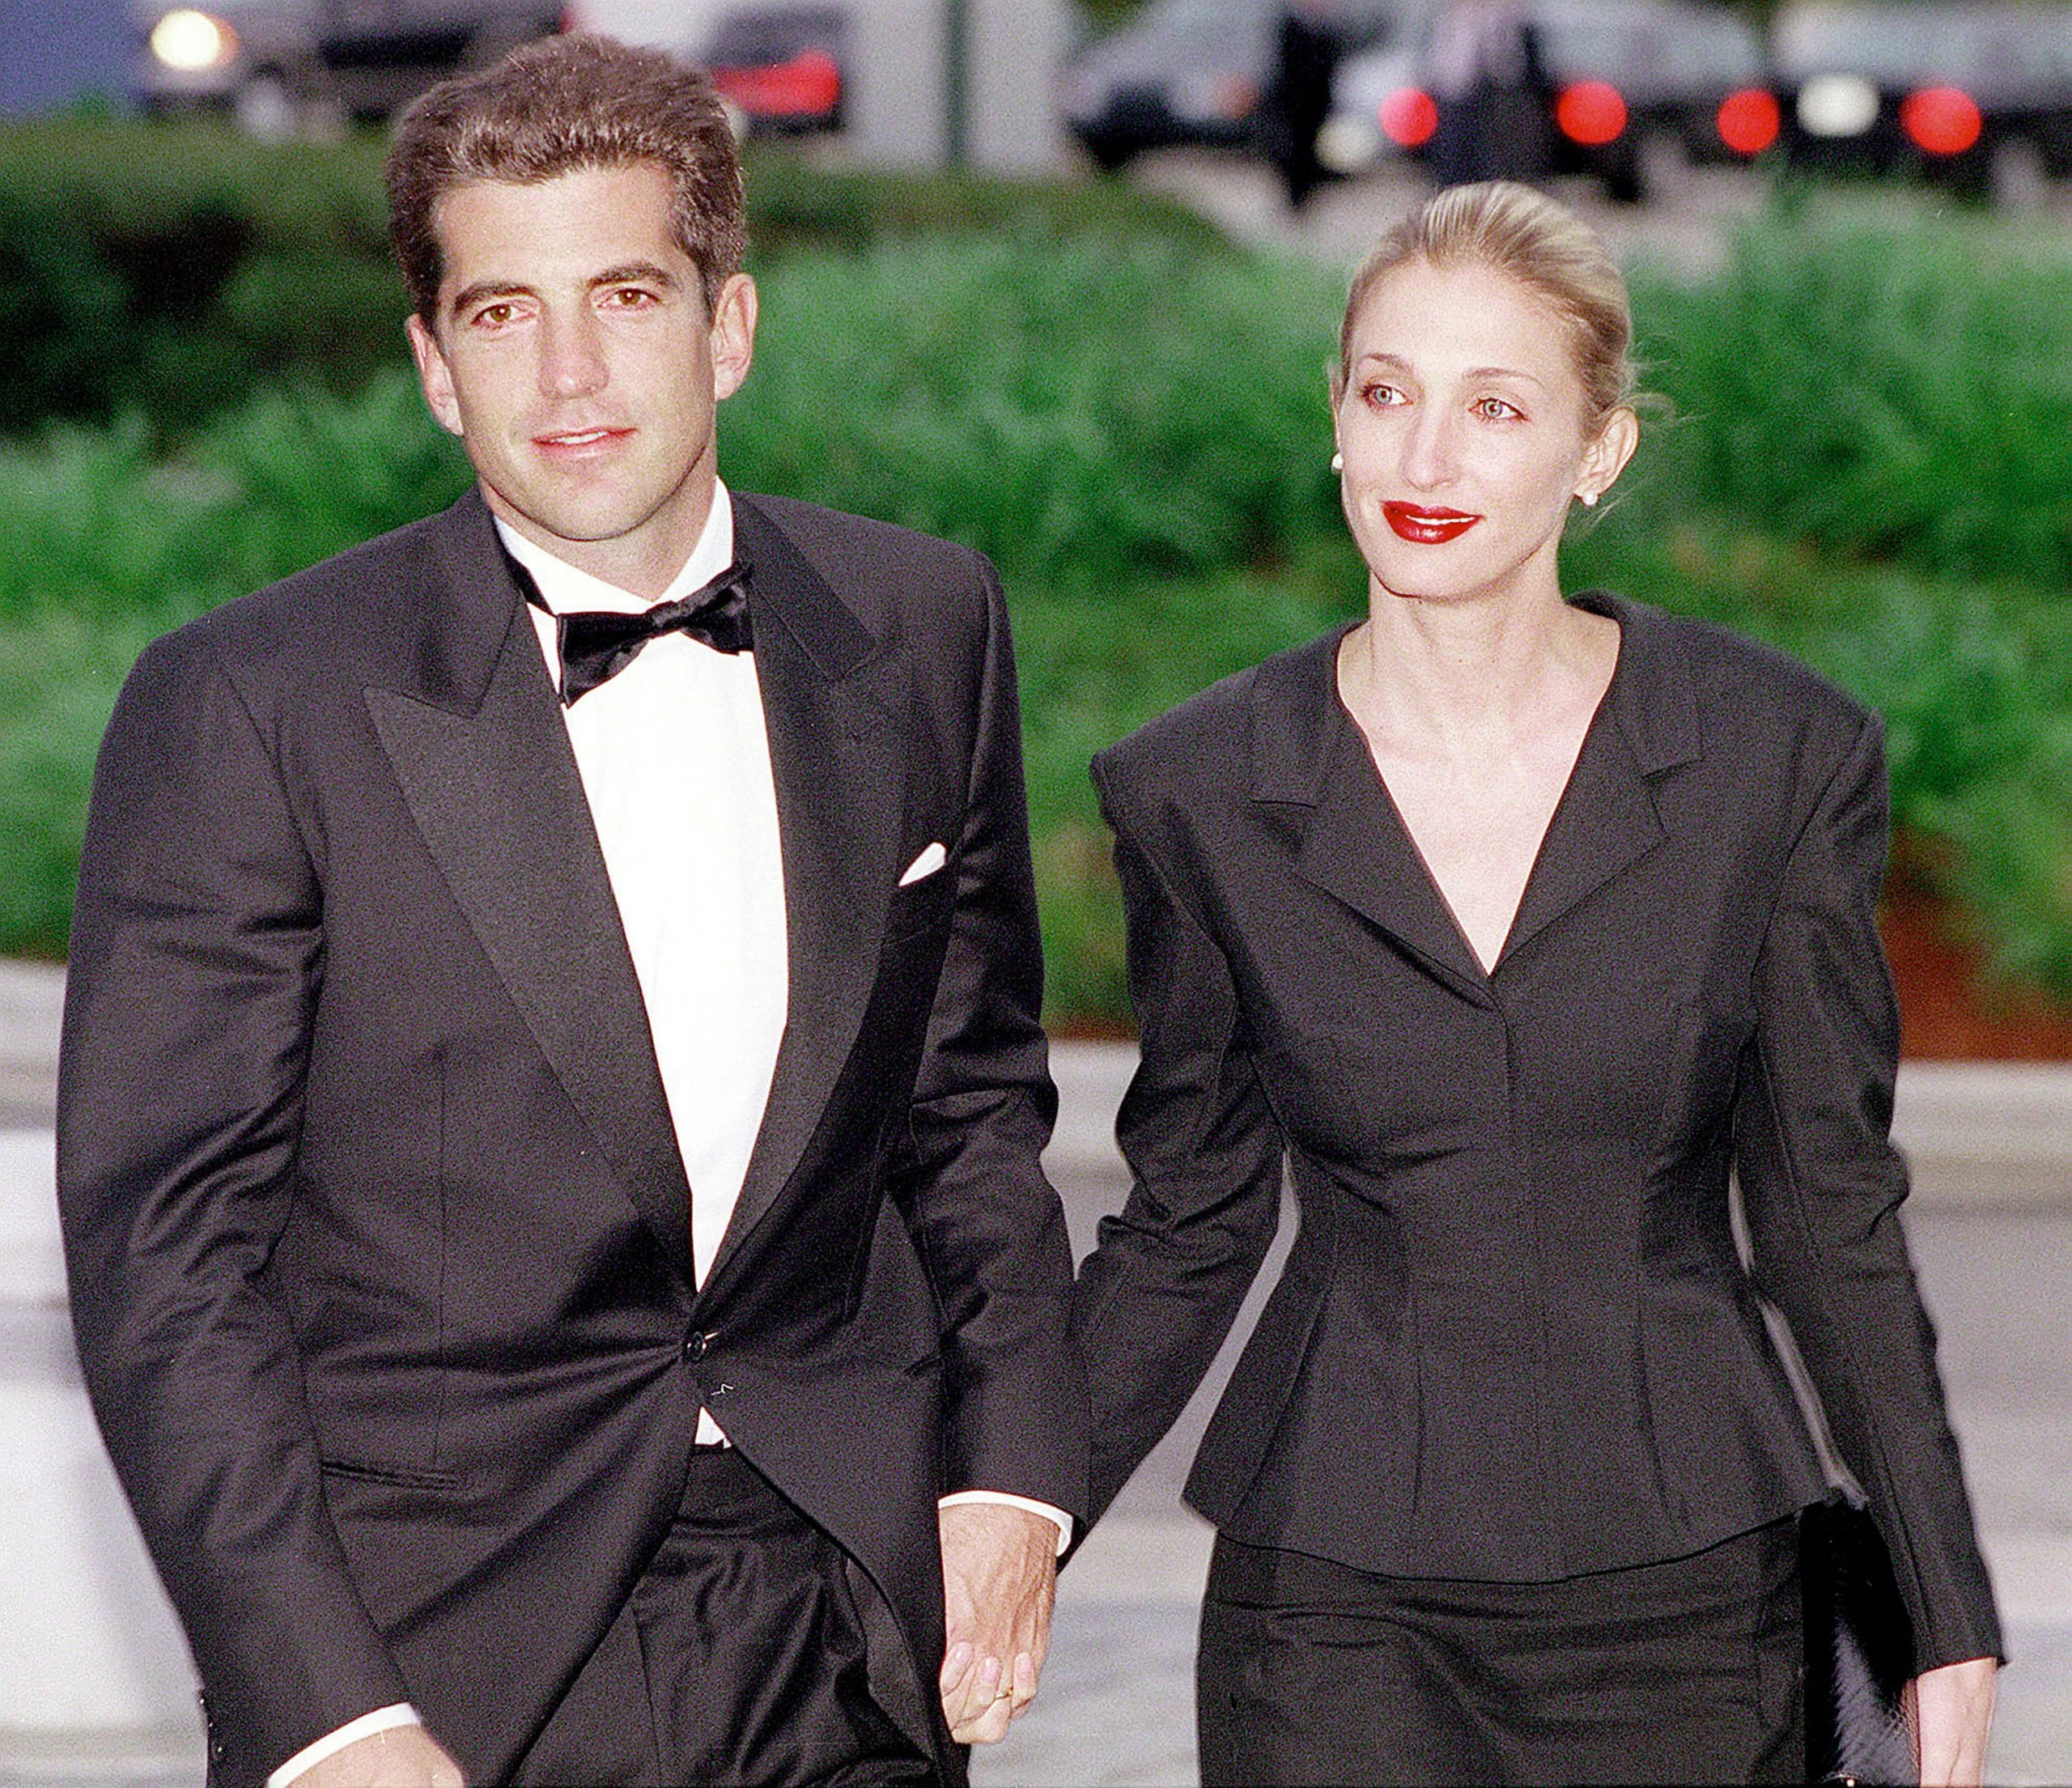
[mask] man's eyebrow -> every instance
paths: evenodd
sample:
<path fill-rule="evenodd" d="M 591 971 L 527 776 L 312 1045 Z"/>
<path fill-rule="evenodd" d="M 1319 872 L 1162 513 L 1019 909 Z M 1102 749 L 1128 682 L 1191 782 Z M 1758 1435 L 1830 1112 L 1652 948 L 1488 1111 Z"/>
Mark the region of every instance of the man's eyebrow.
<path fill-rule="evenodd" d="M 448 315 L 456 316 L 474 305 L 490 299 L 529 295 L 531 289 L 519 282 L 493 278 L 478 281 L 456 292 L 448 304 Z"/>
<path fill-rule="evenodd" d="M 608 286 L 635 282 L 655 284 L 672 291 L 677 289 L 678 282 L 673 275 L 657 264 L 643 261 L 625 263 L 607 270 L 593 277 L 588 283 L 592 290 Z"/>
<path fill-rule="evenodd" d="M 585 283 L 592 291 L 614 285 L 638 282 L 652 284 L 673 291 L 679 288 L 679 280 L 664 268 L 652 261 L 639 261 L 617 265 L 597 274 Z M 455 294 L 448 304 L 448 315 L 457 316 L 476 304 L 494 299 L 533 295 L 533 289 L 520 281 L 492 278 L 475 282 Z"/>

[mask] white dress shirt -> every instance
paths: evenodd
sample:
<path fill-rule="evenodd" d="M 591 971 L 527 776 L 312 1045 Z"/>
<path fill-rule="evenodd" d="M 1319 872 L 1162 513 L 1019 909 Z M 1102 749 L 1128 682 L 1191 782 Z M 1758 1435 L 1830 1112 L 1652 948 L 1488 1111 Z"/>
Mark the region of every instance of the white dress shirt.
<path fill-rule="evenodd" d="M 563 711 L 640 990 L 691 1197 L 691 1240 L 697 1281 L 704 1282 L 736 1202 L 764 1112 L 788 1009 L 787 931 L 777 806 L 754 653 L 725 654 L 681 631 L 652 639 L 624 669 Z M 588 609 L 639 614 L 648 604 L 552 556 L 499 520 L 499 533 L 553 614 Z M 731 500 L 720 486 L 699 542 L 660 601 L 681 599 L 725 570 L 734 556 Z M 550 673 L 558 683 L 560 668 L 554 614 L 528 606 Z M 718 1439 L 704 1417 L 700 1439 Z"/>
<path fill-rule="evenodd" d="M 562 710 L 643 1001 L 670 1117 L 690 1187 L 694 1272 L 703 1284 L 732 1214 L 763 1116 L 788 1007 L 788 935 L 777 805 L 754 653 L 724 654 L 680 631 L 654 638 L 616 675 Z M 530 575 L 549 613 L 527 605 L 550 675 L 559 689 L 561 669 L 554 614 L 579 611 L 641 612 L 648 603 L 552 555 L 499 519 L 495 524 L 507 549 Z M 682 598 L 727 568 L 733 558 L 733 520 L 729 493 L 716 482 L 712 509 L 697 546 L 658 602 Z M 281 1788 L 355 1739 L 420 1719 L 414 1708 L 401 1703 L 363 1715 L 299 1752 L 270 1774 L 266 1788 Z M 1005 1493 L 967 1489 L 941 1497 L 942 1506 L 983 1501 L 1017 1506 L 1056 1523 L 1061 1553 L 1070 1538 L 1070 1517 L 1052 1506 Z M 697 1442 L 724 1445 L 726 1438 L 708 1411 L 699 1411 Z"/>

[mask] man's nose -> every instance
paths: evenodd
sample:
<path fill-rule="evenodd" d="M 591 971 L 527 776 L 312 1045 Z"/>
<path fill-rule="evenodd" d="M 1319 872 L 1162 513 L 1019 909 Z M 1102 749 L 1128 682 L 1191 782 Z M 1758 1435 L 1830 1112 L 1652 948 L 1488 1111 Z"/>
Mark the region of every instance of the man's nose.
<path fill-rule="evenodd" d="M 603 387 L 608 376 L 597 322 L 586 305 L 571 315 L 545 318 L 541 334 L 541 352 L 540 383 L 543 393 L 560 398 L 586 396 Z"/>

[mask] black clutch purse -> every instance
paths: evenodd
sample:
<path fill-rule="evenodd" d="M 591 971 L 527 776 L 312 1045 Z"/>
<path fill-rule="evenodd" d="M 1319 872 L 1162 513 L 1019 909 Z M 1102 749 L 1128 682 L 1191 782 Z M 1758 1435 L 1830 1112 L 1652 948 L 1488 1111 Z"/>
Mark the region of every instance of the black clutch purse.
<path fill-rule="evenodd" d="M 1807 1778 L 1815 1783 L 1915 1785 L 1920 1779 L 1904 1692 L 1913 1672 L 1913 1635 L 1882 1535 L 1866 1508 L 1845 1492 L 1802 1510 L 1800 1518 L 1801 1578 L 1807 1660 L 1805 1690 Z"/>

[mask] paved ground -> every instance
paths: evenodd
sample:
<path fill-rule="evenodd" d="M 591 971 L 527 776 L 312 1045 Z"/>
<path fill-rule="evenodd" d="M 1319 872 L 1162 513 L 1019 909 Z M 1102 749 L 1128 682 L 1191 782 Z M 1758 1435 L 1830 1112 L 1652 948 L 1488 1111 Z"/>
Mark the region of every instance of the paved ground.
<path fill-rule="evenodd" d="M 2008 1618 L 2015 1661 L 2006 1674 L 1990 1779 L 2004 1783 L 2072 1782 L 2072 1330 L 2063 1314 L 2072 1280 L 2072 1071 L 1909 1068 L 1903 1074 L 1902 1123 L 1921 1187 L 1910 1221 L 1923 1281 L 1938 1321 L 1953 1408 L 1966 1448 L 1982 1528 Z M 1194 1779 L 1191 1672 L 1195 1610 L 1208 1548 L 1206 1527 L 1178 1506 L 1178 1489 L 1211 1399 L 1260 1299 L 1258 1292 L 1208 1386 L 1076 1559 L 1061 1587 L 1055 1641 L 1042 1699 L 1004 1745 L 977 1759 L 978 1788 L 1065 1788 L 1186 1783 Z M 1127 1053 L 1067 1047 L 1056 1060 L 1064 1107 L 1050 1164 L 1064 1193 L 1076 1247 L 1089 1247 L 1099 1215 L 1119 1204 L 1126 1187 L 1108 1136 Z M 90 1782 L 125 1788 L 194 1788 L 202 1773 L 192 1733 L 168 1732 L 33 1738 L 0 1731 L 0 1788 Z M 58 977 L 0 962 L 0 1119 L 47 1123 Z M 1260 1287 L 1276 1272 L 1286 1231 Z"/>
<path fill-rule="evenodd" d="M 1155 152 L 1133 165 L 1133 177 L 1147 188 L 1167 193 L 1213 219 L 1237 240 L 1267 248 L 1302 255 L 1349 269 L 1383 229 L 1419 204 L 1430 189 L 1420 174 L 1400 166 L 1322 187 L 1300 213 L 1289 213 L 1276 180 L 1263 165 L 1236 155 L 1196 149 Z M 1648 262 L 1686 272 L 1702 272 L 1719 263 L 1734 224 L 1760 212 L 1766 202 L 1764 182 L 1743 169 L 1684 168 L 1666 170 L 1656 185 L 1656 199 L 1644 208 L 1616 205 L 1604 200 L 1594 182 L 1579 178 L 1554 182 L 1553 190 L 1593 225 L 1621 261 Z M 1830 188 L 1811 199 L 1816 206 L 1903 217 L 1962 210 L 1946 194 L 1849 185 Z M 2032 203 L 2001 214 L 2007 227 L 2061 250 L 2072 239 L 2072 182 L 2058 182 L 2034 195 Z"/>

